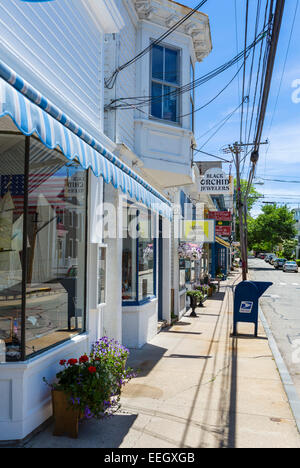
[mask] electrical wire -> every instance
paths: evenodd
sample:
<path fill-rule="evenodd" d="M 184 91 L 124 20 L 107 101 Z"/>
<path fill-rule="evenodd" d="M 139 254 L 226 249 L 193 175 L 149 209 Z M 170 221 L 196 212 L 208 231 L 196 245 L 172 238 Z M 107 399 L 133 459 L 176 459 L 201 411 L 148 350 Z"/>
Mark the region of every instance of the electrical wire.
<path fill-rule="evenodd" d="M 243 49 L 237 56 L 208 73 L 193 81 L 177 88 L 174 91 L 168 92 L 156 97 L 148 96 L 140 96 L 121 98 L 115 99 L 105 106 L 105 109 L 132 109 L 132 105 L 137 108 L 147 106 L 151 103 L 159 101 L 168 96 L 171 97 L 175 97 L 190 91 L 204 84 L 222 73 L 240 61 L 245 56 L 245 52 Z M 246 49 L 246 55 L 250 52 L 252 48 L 266 37 L 267 32 L 266 27 Z M 128 104 L 131 100 L 135 101 L 128 106 Z M 126 103 L 122 105 L 122 101 L 126 101 Z"/>
<path fill-rule="evenodd" d="M 242 143 L 242 139 L 243 121 L 244 104 L 245 90 L 246 70 L 246 51 L 247 47 L 248 31 L 248 26 L 249 6 L 249 0 L 246 0 L 246 12 L 245 27 L 244 56 L 244 67 L 243 74 L 242 95 L 242 103 L 241 112 L 240 133 L 240 143 Z"/>
<path fill-rule="evenodd" d="M 223 118 L 209 129 L 201 135 L 195 138 L 196 141 L 200 140 L 205 136 L 211 132 L 213 130 L 218 127 L 223 123 L 226 123 L 230 118 L 241 106 L 241 103 L 237 108 L 232 111 Z"/>
<path fill-rule="evenodd" d="M 239 110 L 242 105 L 242 103 L 240 103 L 233 111 L 229 113 L 229 115 L 224 118 L 226 119 L 222 119 L 222 120 L 218 125 L 218 127 L 216 131 L 203 143 L 199 149 L 200 150 L 202 150 L 207 144 L 221 129 L 234 114 Z M 246 97 L 245 96 L 244 101 L 248 98 Z"/>
<path fill-rule="evenodd" d="M 279 100 L 279 96 L 281 91 L 283 80 L 285 73 L 287 62 L 288 57 L 292 39 L 296 20 L 297 15 L 299 6 L 299 0 L 296 0 L 296 4 L 292 23 L 288 44 L 281 76 L 279 87 L 275 103 L 269 128 L 268 133 L 270 134 L 273 124 L 278 104 Z M 270 148 L 270 144 L 269 144 L 266 150 L 265 156 L 265 160 L 264 175 L 266 172 L 266 161 L 268 153 Z"/>
<path fill-rule="evenodd" d="M 194 149 L 195 152 L 207 155 L 222 161 L 226 163 L 230 163 L 231 165 L 232 161 L 229 161 L 219 156 L 214 155 L 210 153 L 197 149 Z M 196 160 L 195 162 L 197 162 Z"/>
<path fill-rule="evenodd" d="M 248 85 L 248 90 L 247 95 L 250 96 L 251 92 L 253 73 L 255 59 L 256 47 L 254 47 L 252 53 L 252 57 L 250 69 L 250 75 Z M 254 38 L 257 36 L 259 24 L 260 15 L 261 7 L 261 0 L 258 0 L 256 15 L 255 29 L 254 32 Z M 250 142 L 248 141 L 247 140 L 247 130 L 248 124 L 249 110 L 250 98 L 247 107 L 246 117 L 245 128 L 245 132 L 244 141 L 248 143 Z M 259 73 L 259 68 L 258 71 Z"/>
<path fill-rule="evenodd" d="M 243 63 L 238 70 L 232 78 L 227 84 L 217 95 L 205 104 L 202 106 L 196 109 L 192 112 L 185 114 L 179 116 L 178 119 L 180 119 L 195 113 L 198 112 L 206 107 L 213 102 L 226 90 L 239 74 L 243 66 Z"/>
<path fill-rule="evenodd" d="M 266 71 L 264 75 L 264 85 L 261 94 L 260 104 L 254 140 L 254 150 L 258 152 L 260 145 L 261 139 L 265 118 L 266 111 L 270 90 L 273 72 L 279 37 L 282 21 L 285 4 L 285 0 L 277 0 L 275 9 L 274 18 L 272 22 L 272 34 L 267 57 Z M 252 165 L 249 176 L 247 189 L 245 195 L 245 201 L 249 193 L 250 189 L 255 173 L 256 165 L 257 161 L 252 161 Z M 273 0 L 272 0 L 270 10 L 270 18 L 273 17 Z"/>
<path fill-rule="evenodd" d="M 146 54 L 150 52 L 153 47 L 159 44 L 167 37 L 171 34 L 201 8 L 208 0 L 203 0 L 198 4 L 187 14 L 178 21 L 157 39 L 151 42 L 151 44 L 140 52 L 134 57 L 116 69 L 109 78 L 104 80 L 106 88 L 111 89 L 113 88 L 117 78 L 118 74 L 123 70 L 141 58 Z"/>
<path fill-rule="evenodd" d="M 259 58 L 258 63 L 258 67 L 256 75 L 256 81 L 253 100 L 252 105 L 252 109 L 250 122 L 248 134 L 248 139 L 245 140 L 248 146 L 251 140 L 254 141 L 254 134 L 252 140 L 251 136 L 251 132 L 253 124 L 254 114 L 256 108 L 256 104 L 258 89 L 259 81 L 260 83 L 260 96 L 261 98 L 262 92 L 264 79 L 266 68 L 267 58 L 269 47 L 271 28 L 271 24 L 269 20 L 268 38 L 265 45 L 265 50 L 263 55 L 263 47 L 264 43 L 261 43 Z M 269 7 L 269 0 L 267 0 L 265 7 L 264 22 L 264 26 L 266 28 L 268 11 L 269 11 L 269 18 L 271 18 Z M 243 163 L 242 169 L 242 173 L 244 172 L 246 159 L 248 155 L 252 152 L 252 148 L 245 156 L 240 163 Z M 247 180 L 250 175 L 251 165 L 249 165 L 248 169 Z M 258 111 L 257 113 L 256 124 L 258 117 Z M 260 98 L 259 100 L 258 107 L 259 110 Z M 246 127 L 247 129 L 248 122 L 246 122 Z M 270 9 L 273 8 L 271 4 Z M 264 59 L 262 58 L 264 54 Z M 258 10 L 257 13 L 258 16 Z M 250 96 L 250 90 L 249 93 Z M 246 139 L 246 133 L 245 136 Z"/>
<path fill-rule="evenodd" d="M 235 19 L 235 33 L 236 47 L 236 51 L 238 54 L 239 46 L 238 36 L 237 13 L 237 0 L 234 0 Z M 241 102 L 240 93 L 240 82 L 238 77 L 238 102 Z"/>

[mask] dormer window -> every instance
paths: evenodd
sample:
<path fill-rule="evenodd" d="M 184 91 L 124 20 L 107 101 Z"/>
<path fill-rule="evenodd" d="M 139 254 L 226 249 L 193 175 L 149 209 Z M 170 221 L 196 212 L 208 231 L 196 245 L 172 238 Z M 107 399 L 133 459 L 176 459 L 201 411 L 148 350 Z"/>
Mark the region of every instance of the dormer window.
<path fill-rule="evenodd" d="M 171 122 L 179 123 L 179 105 L 180 101 L 178 93 L 178 89 L 180 86 L 180 50 L 175 48 L 168 47 L 160 45 L 156 45 L 152 47 L 151 60 L 151 109 L 150 111 L 151 117 Z"/>

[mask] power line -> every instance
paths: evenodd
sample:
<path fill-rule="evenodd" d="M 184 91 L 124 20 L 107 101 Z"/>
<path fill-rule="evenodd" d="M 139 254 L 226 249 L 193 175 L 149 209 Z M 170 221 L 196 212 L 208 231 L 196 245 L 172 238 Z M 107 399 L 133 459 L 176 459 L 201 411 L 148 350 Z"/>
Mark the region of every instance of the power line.
<path fill-rule="evenodd" d="M 234 0 L 235 16 L 235 27 L 236 51 L 238 54 L 239 47 L 238 34 L 237 17 L 237 0 Z M 239 76 L 238 78 L 238 102 L 241 102 L 240 95 L 240 85 Z"/>
<path fill-rule="evenodd" d="M 285 59 L 281 77 L 279 85 L 279 87 L 274 107 L 270 124 L 268 132 L 270 134 L 271 129 L 273 124 L 278 104 L 280 92 L 281 92 L 282 85 L 285 72 L 290 48 L 293 34 L 299 5 L 299 0 L 296 0 L 296 4 L 290 33 Z M 269 151 L 270 147 L 270 143 L 266 150 L 265 157 L 265 171 L 263 172 L 266 172 L 266 163 L 267 155 Z"/>
<path fill-rule="evenodd" d="M 140 52 L 134 57 L 116 69 L 109 78 L 104 80 L 106 89 L 112 89 L 116 81 L 118 75 L 121 71 L 129 66 L 134 63 L 141 58 L 146 54 L 149 53 L 154 46 L 159 44 L 179 27 L 188 19 L 202 7 L 208 0 L 203 0 L 187 14 L 178 21 L 170 28 L 158 38 L 150 43 L 151 44 Z"/>
<path fill-rule="evenodd" d="M 267 58 L 269 53 L 272 21 L 273 0 L 271 0 L 271 3 L 269 7 L 269 0 L 267 0 L 265 5 L 264 24 L 265 28 L 267 23 L 268 10 L 269 12 L 269 19 L 268 36 L 264 53 L 264 59 L 263 56 L 263 43 L 261 43 L 258 65 L 258 67 L 255 87 L 250 123 L 247 144 L 255 140 L 255 134 L 258 122 L 259 116 L 259 110 L 261 103 L 262 95 L 263 91 L 264 79 L 266 72 L 267 62 Z M 258 103 L 258 108 L 255 125 L 253 138 L 251 138 L 251 133 L 256 105 L 256 101 L 257 97 L 259 81 L 260 81 L 260 95 Z M 254 180 L 251 171 L 251 163 L 248 167 L 248 171 L 247 178 L 249 181 L 248 188 L 246 194 L 250 188 L 251 184 L 250 179 Z M 247 156 L 253 151 L 250 150 L 245 156 L 242 161 L 243 165 L 242 172 L 244 172 L 245 164 Z M 257 11 L 257 17 L 258 15 L 258 9 Z M 247 129 L 247 122 L 246 127 Z"/>
<path fill-rule="evenodd" d="M 300 180 L 296 181 L 297 180 L 293 180 L 287 181 L 289 180 L 275 179 L 268 179 L 260 177 L 258 178 L 265 181 L 275 182 L 284 183 L 293 183 L 300 184 Z"/>
<path fill-rule="evenodd" d="M 204 144 L 201 145 L 200 150 L 202 150 L 206 145 L 221 129 L 235 113 L 239 110 L 243 103 L 241 103 L 238 107 L 233 110 L 222 122 L 218 127 L 216 131 L 206 140 Z M 244 103 L 247 98 L 246 96 L 243 101 Z"/>
<path fill-rule="evenodd" d="M 242 104 L 241 113 L 240 134 L 240 143 L 242 143 L 242 135 L 243 119 L 244 105 L 245 89 L 246 69 L 246 51 L 247 47 L 248 31 L 248 25 L 249 5 L 249 0 L 246 0 L 246 10 L 245 29 L 244 58 L 243 82 L 242 89 Z"/>
<path fill-rule="evenodd" d="M 238 62 L 244 57 L 245 52 L 243 49 L 237 56 L 208 73 L 197 79 L 191 82 L 179 87 L 174 90 L 155 97 L 149 96 L 139 96 L 113 99 L 107 106 L 106 104 L 105 109 L 126 109 L 124 110 L 132 109 L 133 106 L 137 108 L 147 106 L 151 103 L 159 101 L 166 97 L 174 97 L 190 91 L 204 84 L 225 71 Z M 252 48 L 266 37 L 266 27 L 247 48 L 246 53 L 248 54 Z M 126 103 L 122 105 L 122 101 L 126 101 Z M 131 101 L 135 101 L 133 103 L 127 104 Z"/>
<path fill-rule="evenodd" d="M 180 116 L 177 118 L 182 118 L 188 116 L 197 112 L 201 110 L 206 107 L 214 101 L 226 90 L 239 74 L 243 66 L 243 63 L 233 77 L 221 91 L 213 98 L 205 104 L 202 106 L 196 109 L 192 112 Z"/>
<path fill-rule="evenodd" d="M 223 118 L 218 122 L 215 124 L 201 135 L 195 138 L 196 141 L 200 140 L 205 136 L 211 132 L 213 130 L 221 125 L 222 127 L 222 123 L 226 123 L 230 118 L 241 106 L 241 103 L 238 107 L 229 113 Z"/>
<path fill-rule="evenodd" d="M 199 149 L 194 149 L 195 152 L 207 155 L 220 160 L 226 163 L 232 163 L 232 161 L 229 161 L 219 156 L 217 156 L 207 152 L 205 152 Z M 196 160 L 195 162 L 197 162 Z"/>
<path fill-rule="evenodd" d="M 282 21 L 285 3 L 285 0 L 277 0 L 275 10 L 275 12 L 272 24 L 272 33 L 271 40 L 268 52 L 266 70 L 263 90 L 261 96 L 261 102 L 258 117 L 254 142 L 254 150 L 251 156 L 252 166 L 249 176 L 247 189 L 245 195 L 245 200 L 249 194 L 250 188 L 255 174 L 255 170 L 259 155 L 259 150 L 261 139 L 265 118 L 266 111 L 270 90 L 273 72 L 279 37 Z M 272 14 L 273 0 L 272 0 L 270 10 L 270 18 L 272 18 Z"/>
<path fill-rule="evenodd" d="M 275 11 L 271 41 L 269 53 L 263 93 L 262 100 L 259 117 L 256 134 L 255 141 L 255 145 L 254 149 L 258 150 L 261 139 L 264 123 L 266 111 L 270 90 L 276 55 L 279 37 L 282 21 L 285 4 L 285 0 L 277 0 Z"/>

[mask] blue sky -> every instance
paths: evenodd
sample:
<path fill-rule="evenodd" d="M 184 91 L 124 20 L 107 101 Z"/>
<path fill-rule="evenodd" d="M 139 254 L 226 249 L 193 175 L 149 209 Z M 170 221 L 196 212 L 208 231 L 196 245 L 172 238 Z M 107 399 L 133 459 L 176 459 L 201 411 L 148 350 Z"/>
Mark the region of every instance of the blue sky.
<path fill-rule="evenodd" d="M 297 0 L 286 0 L 286 5 L 278 48 L 271 89 L 263 133 L 263 141 L 269 138 L 270 144 L 261 147 L 259 161 L 256 174 L 258 179 L 277 179 L 289 181 L 295 180 L 300 182 L 300 54 L 299 50 L 300 36 L 300 5 L 297 12 L 296 20 L 285 69 L 284 67 Z M 209 0 L 200 10 L 209 15 L 213 48 L 211 53 L 203 62 L 196 65 L 196 78 L 202 76 L 235 56 L 237 52 L 236 29 L 238 38 L 238 51 L 243 50 L 245 25 L 245 10 L 246 0 Z M 241 103 L 242 70 L 239 75 L 221 96 L 207 107 L 196 114 L 195 136 L 199 137 L 231 113 Z M 288 207 L 294 207 L 300 205 L 300 185 L 296 183 L 287 183 L 268 181 L 264 181 L 264 185 L 257 185 L 256 189 L 266 196 L 264 201 L 275 201 L 289 203 Z M 203 147 L 204 151 L 223 157 L 222 148 L 240 139 L 240 118 L 241 114 L 239 109 L 230 119 L 218 133 Z M 196 108 L 202 105 L 213 97 L 227 84 L 237 71 L 237 66 L 233 65 L 230 69 L 196 90 Z M 250 0 L 249 27 L 249 44 L 253 39 L 257 4 L 258 0 Z M 215 132 L 212 130 L 202 138 L 197 140 L 198 148 Z M 184 4 L 191 7 L 195 7 L 198 1 L 184 0 Z M 244 167 L 243 177 L 247 179 L 249 156 Z M 212 158 L 198 154 L 196 160 L 212 160 Z M 249 76 L 250 62 L 249 57 L 246 81 L 247 86 Z M 260 203 L 255 208 L 253 214 L 257 214 L 260 210 Z M 293 92 L 298 99 L 299 103 L 293 102 Z M 256 73 L 253 78 L 252 97 L 256 78 Z M 274 111 L 279 89 L 280 90 L 275 115 Z M 266 0 L 262 0 L 262 6 L 264 11 Z M 229 170 L 229 164 L 224 164 L 224 169 Z M 251 114 L 251 100 L 248 108 Z M 248 107 L 244 106 L 244 116 Z M 235 174 L 234 165 L 231 170 Z M 298 87 L 293 88 L 293 84 Z"/>

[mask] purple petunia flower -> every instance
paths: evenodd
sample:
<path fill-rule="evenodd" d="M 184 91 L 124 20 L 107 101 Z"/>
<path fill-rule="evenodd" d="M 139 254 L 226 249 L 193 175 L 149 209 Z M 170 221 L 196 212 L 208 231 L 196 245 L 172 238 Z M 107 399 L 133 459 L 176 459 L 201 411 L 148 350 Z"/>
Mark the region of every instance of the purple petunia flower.
<path fill-rule="evenodd" d="M 89 408 L 88 407 L 87 405 L 85 408 L 84 414 L 85 418 L 90 419 L 94 416 L 93 415 Z"/>

